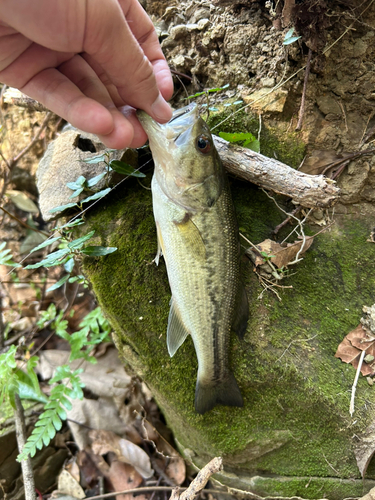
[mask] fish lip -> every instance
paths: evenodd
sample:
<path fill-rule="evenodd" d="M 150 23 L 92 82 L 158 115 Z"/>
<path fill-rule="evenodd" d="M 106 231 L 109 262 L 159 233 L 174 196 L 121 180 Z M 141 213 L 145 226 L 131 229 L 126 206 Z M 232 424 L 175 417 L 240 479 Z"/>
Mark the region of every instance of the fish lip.
<path fill-rule="evenodd" d="M 181 134 L 194 126 L 198 117 L 198 108 L 196 103 L 190 103 L 190 104 L 182 108 L 175 110 L 170 121 L 164 124 L 161 124 L 152 119 L 147 113 L 142 110 L 137 110 L 137 116 L 148 136 L 160 137 L 164 136 L 168 140 L 176 141 Z"/>
<path fill-rule="evenodd" d="M 174 121 L 179 119 L 183 117 L 184 121 L 188 120 L 191 118 L 196 118 L 197 110 L 197 106 L 194 102 L 182 108 L 178 109 L 174 111 L 172 117 L 168 123 L 166 124 L 169 125 Z"/>

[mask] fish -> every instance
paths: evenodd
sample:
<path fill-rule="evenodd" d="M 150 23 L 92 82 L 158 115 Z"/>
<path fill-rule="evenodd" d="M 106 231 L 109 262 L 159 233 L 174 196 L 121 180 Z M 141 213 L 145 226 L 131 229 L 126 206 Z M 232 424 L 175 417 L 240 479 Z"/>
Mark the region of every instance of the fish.
<path fill-rule="evenodd" d="M 229 347 L 231 330 L 242 339 L 247 327 L 249 307 L 245 288 L 240 278 L 240 252 L 239 233 L 228 180 L 208 126 L 199 115 L 197 104 L 193 103 L 175 111 L 167 124 L 159 124 L 143 111 L 137 110 L 137 116 L 148 137 L 155 167 L 151 185 L 153 202 L 153 210 L 157 232 L 158 247 L 155 263 L 159 264 L 160 255 L 164 257 L 172 295 L 167 328 L 167 345 L 169 354 L 172 358 L 190 333 L 193 341 L 198 361 L 198 369 L 195 396 L 195 409 L 197 413 L 204 414 L 219 404 L 228 406 L 243 407 L 243 399 L 236 380 L 229 366 Z"/>

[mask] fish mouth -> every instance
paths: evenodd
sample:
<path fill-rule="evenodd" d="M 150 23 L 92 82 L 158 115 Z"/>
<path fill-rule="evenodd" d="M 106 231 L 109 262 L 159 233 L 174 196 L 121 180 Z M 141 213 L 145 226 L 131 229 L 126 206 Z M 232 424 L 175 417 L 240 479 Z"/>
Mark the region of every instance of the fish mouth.
<path fill-rule="evenodd" d="M 173 140 L 177 146 L 178 139 L 193 127 L 199 117 L 197 103 L 192 103 L 184 107 L 174 111 L 171 120 L 163 125 L 154 120 L 142 110 L 137 110 L 137 116 L 150 139 L 164 136 L 168 140 Z"/>

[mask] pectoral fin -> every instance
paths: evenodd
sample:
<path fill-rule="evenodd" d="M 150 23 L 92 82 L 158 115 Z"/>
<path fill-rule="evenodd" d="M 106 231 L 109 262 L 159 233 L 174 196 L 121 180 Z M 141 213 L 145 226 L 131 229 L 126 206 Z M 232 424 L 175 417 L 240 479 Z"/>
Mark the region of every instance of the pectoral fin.
<path fill-rule="evenodd" d="M 163 248 L 163 242 L 161 233 L 159 225 L 156 222 L 157 236 L 157 253 L 154 259 L 155 264 L 158 266 L 160 257 L 162 255 L 164 255 Z"/>
<path fill-rule="evenodd" d="M 176 226 L 179 230 L 181 235 L 183 236 L 186 247 L 187 250 L 191 253 L 198 259 L 205 259 L 206 255 L 206 250 L 205 245 L 203 239 L 199 230 L 187 213 L 186 216 L 181 222 L 175 222 Z"/>
<path fill-rule="evenodd" d="M 235 307 L 234 316 L 232 324 L 232 330 L 237 334 L 240 339 L 242 339 L 246 331 L 249 314 L 249 307 L 247 294 L 244 286 L 241 282 L 237 295 Z"/>
<path fill-rule="evenodd" d="M 174 302 L 172 297 L 170 304 L 171 305 L 169 314 L 167 332 L 167 344 L 168 350 L 170 357 L 173 357 L 177 350 L 182 345 L 186 338 L 189 333 L 183 323 L 178 309 Z"/>

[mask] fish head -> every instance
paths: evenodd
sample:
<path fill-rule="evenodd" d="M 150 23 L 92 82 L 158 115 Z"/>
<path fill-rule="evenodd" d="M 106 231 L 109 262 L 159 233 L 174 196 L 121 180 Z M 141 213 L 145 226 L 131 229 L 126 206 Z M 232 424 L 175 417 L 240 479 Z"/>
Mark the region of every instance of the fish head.
<path fill-rule="evenodd" d="M 223 187 L 223 168 L 208 126 L 199 115 L 197 105 L 193 103 L 174 112 L 172 118 L 167 124 L 160 124 L 155 121 L 143 111 L 137 111 L 137 115 L 148 136 L 150 148 L 153 155 L 155 166 L 155 175 L 159 185 L 167 197 L 177 204 L 189 211 L 194 212 L 213 206 L 220 195 Z"/>

